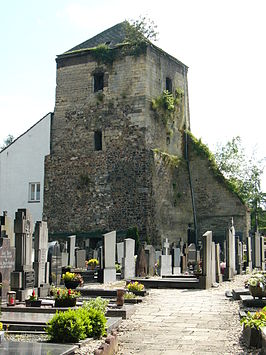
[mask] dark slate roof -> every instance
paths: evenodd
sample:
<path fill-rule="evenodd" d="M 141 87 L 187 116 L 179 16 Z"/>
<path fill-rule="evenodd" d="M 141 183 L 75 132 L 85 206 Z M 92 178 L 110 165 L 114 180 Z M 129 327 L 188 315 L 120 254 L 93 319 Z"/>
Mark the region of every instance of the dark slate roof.
<path fill-rule="evenodd" d="M 92 48 L 97 46 L 100 44 L 108 44 L 110 48 L 112 48 L 118 44 L 122 43 L 124 41 L 125 37 L 125 22 L 122 22 L 102 32 L 82 43 L 76 46 L 65 52 L 66 53 L 77 50 Z"/>

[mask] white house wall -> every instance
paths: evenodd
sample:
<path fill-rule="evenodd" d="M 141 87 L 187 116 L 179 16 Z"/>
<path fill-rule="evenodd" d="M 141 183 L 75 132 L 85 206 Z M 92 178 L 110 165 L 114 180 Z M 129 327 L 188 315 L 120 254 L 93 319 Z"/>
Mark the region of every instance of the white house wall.
<path fill-rule="evenodd" d="M 7 211 L 9 216 L 15 218 L 15 213 L 18 208 L 28 208 L 32 216 L 34 222 L 42 219 L 43 203 L 44 169 L 44 159 L 46 155 L 50 154 L 50 135 L 51 113 L 49 113 L 27 131 L 19 137 L 9 146 L 0 153 L 0 212 Z M 40 182 L 40 202 L 29 202 L 29 184 L 33 182 Z"/>

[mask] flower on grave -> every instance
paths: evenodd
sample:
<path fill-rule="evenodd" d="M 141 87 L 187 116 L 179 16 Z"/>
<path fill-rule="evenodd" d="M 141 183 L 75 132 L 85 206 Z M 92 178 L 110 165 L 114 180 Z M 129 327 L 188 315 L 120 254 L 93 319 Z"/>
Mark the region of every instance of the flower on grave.
<path fill-rule="evenodd" d="M 264 289 L 266 286 L 266 279 L 264 275 L 260 273 L 255 273 L 257 274 L 253 274 L 248 280 L 248 285 L 254 287 L 260 287 Z"/>
<path fill-rule="evenodd" d="M 30 301 L 34 301 L 37 300 L 37 297 L 34 289 L 32 292 L 32 294 L 29 298 Z"/>
<path fill-rule="evenodd" d="M 133 281 L 129 283 L 126 287 L 129 292 L 140 291 L 142 291 L 144 289 L 144 285 L 136 281 L 134 283 Z"/>
<path fill-rule="evenodd" d="M 93 259 L 88 259 L 90 260 L 86 261 L 86 265 L 88 266 L 97 267 L 95 266 L 99 265 L 99 261 L 95 258 L 91 258 Z"/>
<path fill-rule="evenodd" d="M 63 274 L 62 279 L 63 277 L 64 282 L 73 281 L 77 281 L 82 284 L 83 283 L 83 279 L 81 275 L 77 273 L 65 272 L 67 273 Z"/>
<path fill-rule="evenodd" d="M 75 290 L 63 288 L 59 288 L 57 291 L 57 292 L 54 297 L 56 298 L 54 299 L 72 299 L 80 297 L 80 292 L 75 291 Z"/>

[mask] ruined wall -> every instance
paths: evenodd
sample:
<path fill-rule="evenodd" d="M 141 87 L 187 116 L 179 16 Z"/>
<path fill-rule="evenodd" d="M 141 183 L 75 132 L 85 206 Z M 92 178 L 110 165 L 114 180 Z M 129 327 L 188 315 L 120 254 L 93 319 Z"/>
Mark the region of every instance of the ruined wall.
<path fill-rule="evenodd" d="M 52 126 L 52 154 L 46 158 L 45 169 L 45 190 L 44 213 L 48 219 L 49 231 L 54 232 L 71 232 L 114 229 L 123 230 L 135 226 L 139 228 L 141 234 L 146 234 L 147 219 L 151 210 L 150 206 L 151 182 L 148 174 L 150 157 L 150 151 L 145 149 L 145 97 L 145 56 L 137 57 L 125 57 L 116 61 L 111 65 L 100 65 L 87 54 L 81 58 L 63 58 L 58 60 L 56 100 L 55 114 Z M 93 83 L 93 73 L 97 70 L 104 72 L 104 89 L 99 92 L 94 92 Z M 95 151 L 94 133 L 100 129 L 102 133 L 102 150 Z"/>
<path fill-rule="evenodd" d="M 188 107 L 187 73 L 187 67 L 158 48 L 148 47 L 147 56 L 146 69 L 147 97 L 146 142 L 151 149 L 158 148 L 162 151 L 172 154 L 180 156 L 182 155 L 182 143 L 183 137 L 182 133 L 185 126 L 185 120 L 187 120 L 187 130 L 190 126 Z M 166 126 L 151 108 L 151 100 L 161 95 L 166 88 L 166 78 L 170 78 L 172 82 L 172 91 L 175 95 L 175 90 L 180 88 L 184 93 L 184 97 L 182 103 L 171 121 Z"/>
<path fill-rule="evenodd" d="M 165 88 L 166 76 L 172 79 L 173 90 L 178 87 L 184 87 L 184 67 L 160 50 L 148 48 L 146 53 L 139 56 L 122 56 L 110 64 L 97 63 L 89 53 L 59 57 L 57 61 L 57 80 L 55 112 L 51 132 L 51 155 L 46 158 L 45 169 L 45 190 L 44 213 L 48 219 L 49 231 L 54 232 L 80 232 L 98 230 L 124 230 L 137 226 L 141 236 L 150 238 L 156 245 L 160 244 L 161 238 L 166 236 L 175 240 L 186 235 L 187 226 L 191 218 L 191 207 L 188 195 L 187 181 L 180 178 L 177 168 L 173 173 L 171 169 L 162 166 L 154 157 L 153 148 L 181 155 L 182 151 L 181 126 L 183 127 L 184 111 L 174 119 L 171 142 L 166 143 L 167 128 L 159 121 L 155 119 L 154 113 L 151 109 L 151 99 L 161 94 Z M 99 72 L 104 72 L 104 89 L 95 93 L 93 75 Z M 102 150 L 95 152 L 94 131 L 102 131 Z"/>
<path fill-rule="evenodd" d="M 154 152 L 153 186 L 153 190 L 155 203 L 155 219 L 157 228 L 156 233 L 157 237 L 155 245 L 159 246 L 164 238 L 168 238 L 170 242 L 176 242 L 181 239 L 187 242 L 187 233 L 188 225 L 193 223 L 193 218 L 191 200 L 187 168 L 184 159 L 180 159 L 179 163 L 175 167 L 170 158 Z"/>
<path fill-rule="evenodd" d="M 231 218 L 233 216 L 236 232 L 241 232 L 244 238 L 247 236 L 250 228 L 250 217 L 247 208 L 241 201 L 238 196 L 229 189 L 222 180 L 217 177 L 211 168 L 208 159 L 197 152 L 189 139 L 189 155 L 192 181 L 194 192 L 196 207 L 197 219 L 199 235 L 200 236 L 208 230 L 212 230 L 214 235 L 220 235 L 224 234 L 226 228 L 231 225 Z"/>

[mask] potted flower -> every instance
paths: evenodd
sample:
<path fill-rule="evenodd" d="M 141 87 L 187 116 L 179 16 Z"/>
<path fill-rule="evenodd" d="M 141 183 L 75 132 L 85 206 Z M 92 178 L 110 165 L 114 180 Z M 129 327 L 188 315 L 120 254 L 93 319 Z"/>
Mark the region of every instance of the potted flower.
<path fill-rule="evenodd" d="M 62 277 L 65 284 L 66 288 L 70 289 L 74 289 L 77 287 L 82 285 L 83 283 L 83 279 L 81 275 L 76 273 L 66 272 L 67 273 L 63 274 L 63 277 Z"/>
<path fill-rule="evenodd" d="M 253 275 L 248 279 L 247 285 L 248 283 L 249 290 L 254 299 L 256 297 L 257 297 L 261 299 L 262 297 L 266 296 L 266 292 L 265 288 L 266 282 L 265 276 L 262 274 L 258 273 Z"/>
<path fill-rule="evenodd" d="M 90 258 L 87 262 L 86 260 L 87 269 L 88 268 L 92 270 L 96 270 L 94 269 L 99 265 L 99 261 L 97 259 L 93 258 L 91 260 Z"/>
<path fill-rule="evenodd" d="M 29 298 L 25 300 L 26 306 L 27 307 L 41 307 L 42 300 L 38 300 L 38 298 L 35 292 L 35 289 L 34 291 L 33 289 L 32 294 Z"/>
<path fill-rule="evenodd" d="M 140 283 L 137 281 L 132 281 L 126 286 L 126 290 L 129 292 L 131 292 L 135 294 L 136 295 L 142 295 L 142 296 L 147 292 L 144 289 L 144 285 Z"/>
<path fill-rule="evenodd" d="M 262 308 L 264 309 L 258 311 L 253 314 L 247 311 L 247 315 L 240 320 L 241 324 L 243 324 L 243 339 L 247 346 L 250 347 L 254 347 L 258 348 L 261 347 L 261 342 L 262 338 L 261 333 L 261 327 L 265 327 L 266 325 L 266 307 Z"/>
<path fill-rule="evenodd" d="M 76 301 L 77 299 L 80 295 L 80 293 L 74 290 L 70 289 L 62 289 L 58 288 L 56 293 L 54 297 L 55 297 L 55 307 L 73 307 L 76 305 Z"/>

